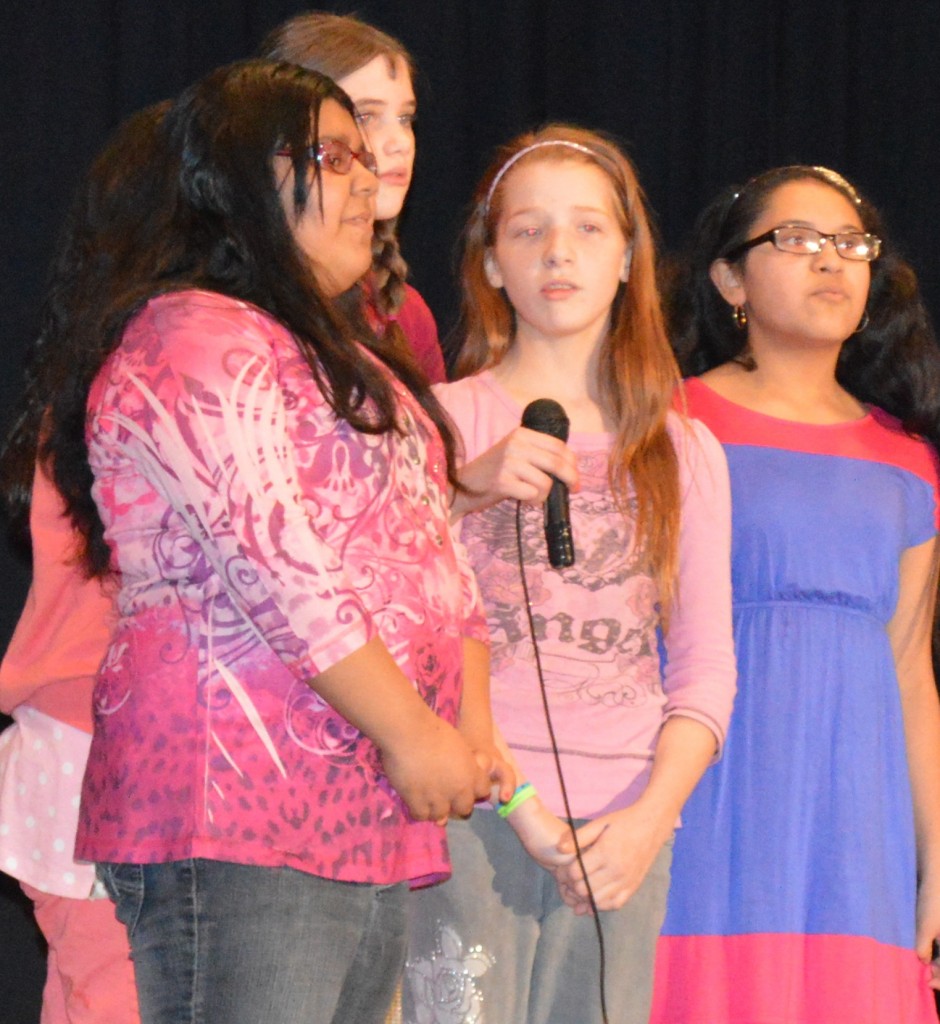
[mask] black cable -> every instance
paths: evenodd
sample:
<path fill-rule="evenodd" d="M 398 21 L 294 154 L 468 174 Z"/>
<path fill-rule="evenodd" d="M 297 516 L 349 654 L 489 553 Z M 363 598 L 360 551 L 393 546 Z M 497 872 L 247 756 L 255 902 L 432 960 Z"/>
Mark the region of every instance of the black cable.
<path fill-rule="evenodd" d="M 606 1001 L 606 960 L 604 939 L 598 910 L 583 859 L 582 852 L 571 811 L 545 685 L 525 569 L 522 539 L 522 501 L 516 501 L 516 534 L 518 559 L 526 611 L 535 658 L 535 662 L 546 723 L 567 820 L 572 833 L 577 861 L 582 873 L 594 921 L 599 950 L 599 988 L 601 1012 L 603 1024 L 609 1024 Z"/>

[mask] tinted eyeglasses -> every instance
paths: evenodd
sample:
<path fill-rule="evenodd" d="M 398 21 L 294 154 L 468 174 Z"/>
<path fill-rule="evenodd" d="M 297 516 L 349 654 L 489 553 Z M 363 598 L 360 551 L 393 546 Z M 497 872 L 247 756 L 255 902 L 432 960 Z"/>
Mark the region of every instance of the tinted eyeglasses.
<path fill-rule="evenodd" d="M 850 260 L 871 262 L 879 257 L 882 243 L 879 237 L 869 233 L 852 231 L 829 234 L 808 227 L 785 225 L 772 229 L 735 247 L 724 255 L 724 259 L 735 260 L 749 250 L 770 241 L 779 251 L 804 255 L 814 255 L 819 253 L 827 243 L 831 243 L 840 257 Z"/>
<path fill-rule="evenodd" d="M 308 157 L 336 174 L 345 175 L 351 172 L 353 160 L 358 160 L 362 166 L 372 174 L 377 174 L 377 161 L 373 154 L 365 149 L 355 151 L 345 142 L 339 139 L 329 138 L 321 140 L 316 146 L 307 147 Z M 293 155 L 292 150 L 284 148 L 276 151 L 276 155 L 289 157 Z"/>

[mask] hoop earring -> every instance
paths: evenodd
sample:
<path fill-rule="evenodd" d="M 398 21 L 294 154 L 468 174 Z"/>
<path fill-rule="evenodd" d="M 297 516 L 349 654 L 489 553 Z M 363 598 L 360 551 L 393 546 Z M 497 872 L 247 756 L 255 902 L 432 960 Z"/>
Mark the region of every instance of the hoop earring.
<path fill-rule="evenodd" d="M 743 331 L 747 329 L 748 319 L 746 310 L 743 305 L 733 306 L 732 317 L 735 325 L 738 329 Z"/>
<path fill-rule="evenodd" d="M 860 334 L 866 330 L 870 323 L 870 317 L 867 309 L 865 309 L 862 318 L 857 327 L 852 333 L 856 335 Z"/>

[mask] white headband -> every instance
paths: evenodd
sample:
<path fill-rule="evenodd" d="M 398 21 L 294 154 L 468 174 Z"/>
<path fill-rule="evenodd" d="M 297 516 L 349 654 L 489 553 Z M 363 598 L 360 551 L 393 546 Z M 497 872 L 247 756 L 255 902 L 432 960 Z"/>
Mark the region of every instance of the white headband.
<path fill-rule="evenodd" d="M 483 207 L 484 217 L 488 213 L 493 195 L 500 182 L 507 172 L 513 167 L 516 162 L 529 153 L 537 149 L 550 146 L 561 146 L 576 150 L 597 160 L 597 155 L 592 149 L 577 142 L 558 139 L 560 140 L 545 140 L 534 143 L 518 151 L 506 161 L 496 174 L 488 190 Z"/>

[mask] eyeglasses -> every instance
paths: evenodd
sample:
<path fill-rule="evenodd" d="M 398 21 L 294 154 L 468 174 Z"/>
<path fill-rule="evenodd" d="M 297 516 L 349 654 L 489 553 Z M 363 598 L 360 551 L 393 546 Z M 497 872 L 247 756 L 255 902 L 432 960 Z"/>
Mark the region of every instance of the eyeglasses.
<path fill-rule="evenodd" d="M 770 230 L 730 250 L 723 258 L 727 260 L 734 260 L 750 249 L 769 241 L 780 251 L 804 255 L 814 255 L 820 253 L 827 242 L 831 242 L 840 257 L 850 260 L 871 262 L 879 257 L 882 243 L 879 237 L 870 233 L 852 231 L 829 234 L 807 227 L 784 225 Z"/>
<path fill-rule="evenodd" d="M 377 160 L 371 152 L 365 149 L 356 152 L 345 142 L 339 139 L 331 138 L 321 140 L 317 145 L 307 147 L 308 157 L 336 174 L 345 175 L 350 173 L 354 159 L 359 161 L 361 165 L 373 175 L 377 174 Z M 293 157 L 293 152 L 288 148 L 275 151 L 277 156 Z"/>

